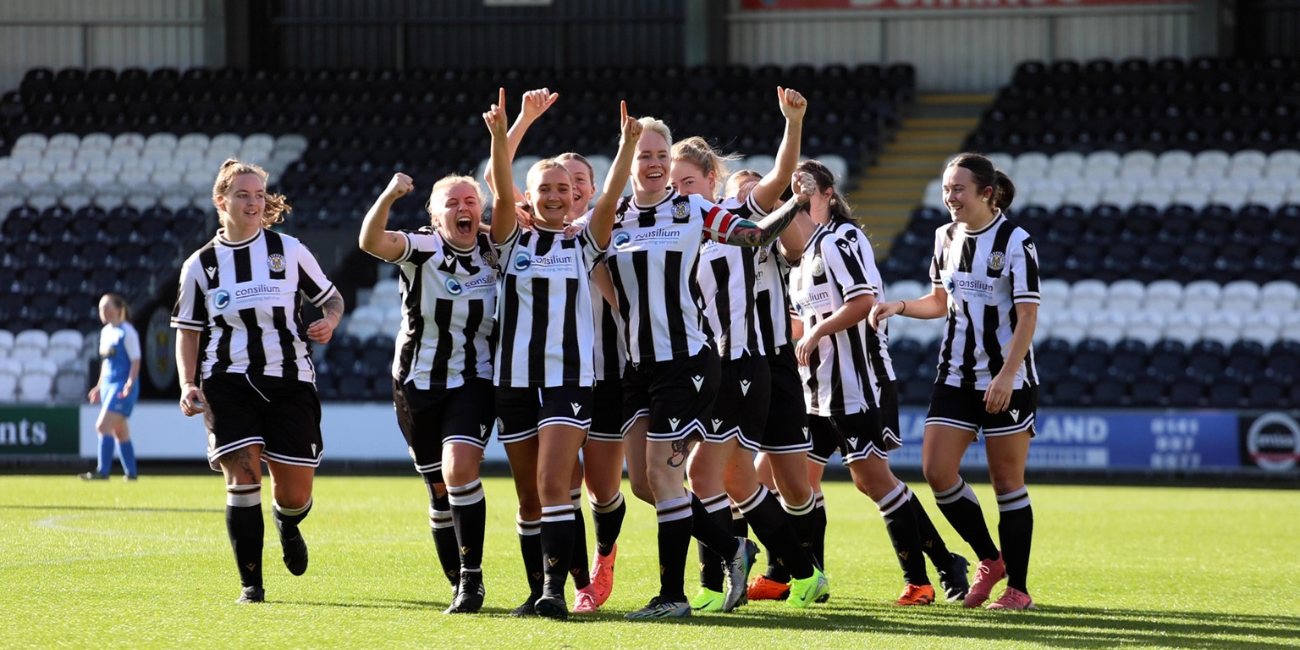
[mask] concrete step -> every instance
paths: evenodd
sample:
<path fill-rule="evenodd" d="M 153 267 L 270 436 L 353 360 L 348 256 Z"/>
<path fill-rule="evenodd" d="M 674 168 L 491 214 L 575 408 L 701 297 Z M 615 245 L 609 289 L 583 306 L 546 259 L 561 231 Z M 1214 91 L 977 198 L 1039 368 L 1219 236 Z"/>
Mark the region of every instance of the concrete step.
<path fill-rule="evenodd" d="M 959 145 L 968 131 L 962 129 L 916 129 L 899 131 L 895 136 L 895 143 L 908 142 L 951 142 Z"/>
<path fill-rule="evenodd" d="M 982 108 L 992 103 L 996 96 L 992 94 L 925 94 L 916 97 L 916 104 L 921 106 L 934 105 L 976 105 Z"/>
<path fill-rule="evenodd" d="M 928 177 L 905 178 L 873 177 L 868 176 L 866 180 L 860 183 L 857 191 L 901 190 L 912 191 L 918 193 L 922 193 L 930 180 Z"/>
<path fill-rule="evenodd" d="M 949 154 L 917 153 L 884 153 L 879 156 L 877 164 L 881 166 L 888 166 L 898 168 L 904 167 L 909 168 L 928 169 L 929 172 L 937 177 L 941 172 L 941 168 L 951 154 L 957 153 L 955 149 Z"/>
<path fill-rule="evenodd" d="M 936 142 L 922 141 L 898 141 L 891 143 L 885 147 L 884 154 L 927 153 L 940 153 L 947 154 L 955 151 L 962 140 L 959 138 L 954 141 L 940 141 Z"/>
<path fill-rule="evenodd" d="M 973 130 L 978 124 L 978 116 L 971 117 L 905 117 L 902 122 L 901 128 L 905 130 L 914 129 L 941 129 L 939 128 Z"/>
<path fill-rule="evenodd" d="M 870 168 L 864 177 L 868 179 L 877 178 L 894 178 L 912 180 L 922 180 L 927 182 L 932 179 L 938 177 L 938 173 L 931 170 L 917 167 L 906 167 L 884 166 L 877 165 Z"/>

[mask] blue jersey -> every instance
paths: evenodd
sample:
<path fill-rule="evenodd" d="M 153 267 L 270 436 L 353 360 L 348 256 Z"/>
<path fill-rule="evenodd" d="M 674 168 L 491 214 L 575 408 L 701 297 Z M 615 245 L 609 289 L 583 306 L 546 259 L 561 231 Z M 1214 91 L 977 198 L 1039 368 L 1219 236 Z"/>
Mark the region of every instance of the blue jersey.
<path fill-rule="evenodd" d="M 141 359 L 141 350 L 137 330 L 128 322 L 124 322 L 119 325 L 105 324 L 100 335 L 99 350 L 105 369 L 103 376 L 105 382 L 121 384 L 126 382 L 130 375 L 131 362 Z"/>

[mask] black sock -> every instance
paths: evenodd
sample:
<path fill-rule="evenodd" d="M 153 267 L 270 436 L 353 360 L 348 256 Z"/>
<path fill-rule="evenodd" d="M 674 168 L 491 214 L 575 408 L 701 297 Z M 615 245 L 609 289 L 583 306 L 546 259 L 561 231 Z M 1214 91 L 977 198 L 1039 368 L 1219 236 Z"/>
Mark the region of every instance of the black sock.
<path fill-rule="evenodd" d="M 581 488 L 572 490 L 574 524 L 573 537 L 573 545 L 569 572 L 573 577 L 574 584 L 576 589 L 582 589 L 590 585 L 590 572 L 586 538 L 585 519 L 582 508 L 581 497 Z"/>
<path fill-rule="evenodd" d="M 251 485 L 232 485 L 227 487 L 226 526 L 239 573 L 242 587 L 262 587 L 262 557 L 264 530 L 264 523 L 261 507 L 260 483 Z"/>
<path fill-rule="evenodd" d="M 881 513 L 904 574 L 905 581 L 909 584 L 922 586 L 930 584 L 926 569 L 925 558 L 917 528 L 915 513 L 907 504 L 907 500 L 912 499 L 911 490 L 901 481 L 892 492 L 876 503 Z"/>
<path fill-rule="evenodd" d="M 733 558 L 740 542 L 730 532 L 730 523 L 720 524 L 718 520 L 712 518 L 706 508 L 697 496 L 688 491 L 687 495 L 690 501 L 690 507 L 694 521 L 691 533 L 694 538 L 702 542 L 711 550 L 726 558 Z"/>
<path fill-rule="evenodd" d="M 543 506 L 542 513 L 540 543 L 542 550 L 544 579 L 543 594 L 564 598 L 565 585 L 571 564 L 574 541 L 574 509 L 572 504 L 558 506 Z"/>
<path fill-rule="evenodd" d="M 530 592 L 533 598 L 541 595 L 544 581 L 543 558 L 541 540 L 541 520 L 527 521 L 517 517 L 517 529 L 523 561 Z"/>
<path fill-rule="evenodd" d="M 1033 512 L 1027 488 L 1022 488 L 1016 491 L 997 497 L 1000 512 L 999 531 L 1008 582 L 1008 587 L 1027 593 L 1027 572 L 1030 556 L 1033 528 Z"/>
<path fill-rule="evenodd" d="M 936 570 L 947 571 L 952 565 L 953 558 L 944 541 L 920 501 L 912 494 L 908 501 L 917 522 L 917 531 L 921 541 L 923 551 L 930 559 Z"/>
<path fill-rule="evenodd" d="M 658 532 L 657 536 L 661 587 L 659 594 L 661 598 L 676 602 L 686 601 L 684 586 L 684 573 L 692 527 L 692 500 L 691 495 L 655 503 L 658 523 Z"/>
<path fill-rule="evenodd" d="M 934 493 L 939 508 L 949 522 L 958 533 L 970 546 L 980 560 L 993 560 L 999 558 L 999 553 L 991 538 L 976 495 L 967 483 L 959 477 L 958 483 L 949 489 Z"/>
<path fill-rule="evenodd" d="M 605 503 L 592 503 L 592 508 L 596 540 L 596 547 L 597 553 L 603 556 L 608 556 L 613 550 L 619 536 L 626 511 L 626 507 L 623 495 L 620 490 L 615 496 Z"/>
<path fill-rule="evenodd" d="M 732 525 L 732 532 L 736 537 L 745 538 L 749 537 L 749 527 L 748 522 L 734 503 L 730 506 Z"/>
<path fill-rule="evenodd" d="M 766 548 L 769 555 L 777 556 L 776 563 L 785 567 L 793 578 L 801 579 L 813 576 L 813 564 L 801 545 L 798 536 L 778 501 L 765 487 L 760 485 L 753 495 L 738 504 L 745 516 L 750 522 L 756 535 Z"/>
<path fill-rule="evenodd" d="M 724 558 L 709 548 L 702 542 L 697 542 L 697 554 L 699 561 L 699 569 L 700 583 L 703 588 L 718 592 L 722 592 L 724 588 Z M 693 510 L 696 523 L 702 518 L 708 518 L 725 530 L 730 529 L 732 525 L 728 496 L 724 493 L 699 500 L 704 509 L 704 516 L 699 518 Z"/>
<path fill-rule="evenodd" d="M 460 568 L 459 548 L 457 543 L 455 527 L 447 494 L 437 495 L 434 484 L 441 481 L 441 474 L 424 474 L 431 503 L 429 513 L 431 531 L 442 572 L 454 588 L 458 585 Z"/>
<path fill-rule="evenodd" d="M 812 513 L 813 526 L 812 531 L 813 536 L 812 543 L 812 553 L 814 561 L 824 573 L 827 569 L 827 561 L 825 555 L 825 539 L 827 528 L 827 517 L 824 494 L 817 491 L 814 495 L 815 504 Z"/>
<path fill-rule="evenodd" d="M 793 507 L 782 500 L 782 505 L 800 541 L 800 544 L 810 561 L 817 565 L 813 547 L 817 525 L 813 511 L 816 500 L 815 496 L 811 495 L 805 503 Z M 767 568 L 764 575 L 769 579 L 777 582 L 788 583 L 791 579 L 790 573 L 785 567 L 778 563 L 774 553 L 768 553 L 767 560 Z"/>
<path fill-rule="evenodd" d="M 481 569 L 486 520 L 486 509 L 485 498 L 480 479 L 476 479 L 468 484 L 461 486 L 447 486 L 447 490 L 459 549 L 459 561 L 463 569 L 476 570 Z"/>
<path fill-rule="evenodd" d="M 277 503 L 273 503 L 273 520 L 281 538 L 292 538 L 298 534 L 298 526 L 307 516 L 312 508 L 313 502 L 309 496 L 308 502 L 303 507 L 295 509 L 284 509 Z"/>

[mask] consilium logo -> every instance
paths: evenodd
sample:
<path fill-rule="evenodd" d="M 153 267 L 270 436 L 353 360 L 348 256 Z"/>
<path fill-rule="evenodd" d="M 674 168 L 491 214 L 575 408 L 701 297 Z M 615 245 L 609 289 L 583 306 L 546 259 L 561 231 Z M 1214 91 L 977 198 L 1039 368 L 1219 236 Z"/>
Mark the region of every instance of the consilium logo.
<path fill-rule="evenodd" d="M 631 237 L 629 233 L 625 231 L 620 231 L 614 235 L 613 242 L 616 247 L 622 247 L 626 245 L 631 241 Z"/>
<path fill-rule="evenodd" d="M 461 283 L 454 277 L 448 277 L 445 282 L 446 290 L 452 295 L 460 295 L 463 290 Z"/>
<path fill-rule="evenodd" d="M 231 301 L 231 295 L 226 289 L 218 289 L 213 295 L 213 305 L 216 310 L 222 310 L 229 306 Z"/>
<path fill-rule="evenodd" d="M 527 269 L 531 266 L 532 262 L 531 256 L 526 252 L 521 252 L 514 258 L 514 267 L 516 271 L 523 271 Z"/>

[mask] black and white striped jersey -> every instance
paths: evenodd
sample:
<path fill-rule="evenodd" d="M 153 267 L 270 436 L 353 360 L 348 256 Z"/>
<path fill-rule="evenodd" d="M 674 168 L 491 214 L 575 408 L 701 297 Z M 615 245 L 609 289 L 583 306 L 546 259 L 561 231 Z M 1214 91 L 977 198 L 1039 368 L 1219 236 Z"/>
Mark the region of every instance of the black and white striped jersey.
<path fill-rule="evenodd" d="M 314 383 L 315 375 L 300 307 L 304 299 L 318 308 L 337 292 L 310 251 L 295 238 L 264 229 L 240 243 L 226 240 L 224 230 L 190 257 L 182 267 L 178 297 L 171 318 L 172 327 L 202 332 L 200 347 L 202 378 L 221 373 L 244 374 L 287 378 Z"/>
<path fill-rule="evenodd" d="M 709 240 L 701 244 L 700 259 L 696 276 L 704 303 L 704 312 L 719 355 L 723 361 L 739 359 L 747 352 L 753 355 L 764 353 L 758 328 L 756 300 L 757 284 L 757 268 L 760 252 L 767 248 L 742 248 Z M 725 200 L 718 206 L 743 219 L 766 216 L 764 212 L 750 201 L 742 202 L 733 197 Z"/>
<path fill-rule="evenodd" d="M 618 209 L 607 261 L 619 303 L 619 316 L 624 323 L 629 359 L 634 363 L 672 360 L 696 355 L 713 338 L 703 315 L 703 299 L 696 278 L 700 247 L 706 236 L 712 241 L 726 241 L 741 219 L 699 196 L 672 192 L 653 206 L 639 206 L 631 198 L 623 199 Z"/>
<path fill-rule="evenodd" d="M 834 227 L 838 235 L 856 246 L 862 266 L 869 284 L 875 288 L 875 302 L 884 302 L 886 293 L 883 279 L 875 262 L 874 252 L 869 239 L 862 230 L 852 223 L 842 222 Z M 867 331 L 868 353 L 878 381 L 892 381 L 896 380 L 888 349 L 888 318 L 879 329 L 872 328 L 869 322 L 862 322 Z"/>
<path fill-rule="evenodd" d="M 497 246 L 502 274 L 501 292 L 497 318 L 499 331 L 494 384 L 508 387 L 552 387 L 566 385 L 592 386 L 594 378 L 594 332 L 590 272 L 605 252 L 593 239 L 589 228 L 582 228 L 576 236 L 566 237 L 563 232 L 543 229 L 525 230 L 517 226 L 510 236 Z"/>
<path fill-rule="evenodd" d="M 603 381 L 621 378 L 627 362 L 626 344 L 623 324 L 602 294 L 596 283 L 591 280 L 590 291 L 594 325 L 593 361 L 596 381 Z"/>
<path fill-rule="evenodd" d="M 472 377 L 492 377 L 493 334 L 498 289 L 497 284 L 496 253 L 487 234 L 479 234 L 474 248 L 468 251 L 457 250 L 432 227 L 426 226 L 415 232 L 404 232 L 405 250 L 395 262 L 400 272 L 400 288 L 402 303 L 402 324 L 397 336 L 393 375 L 399 382 L 412 384 L 422 390 L 459 387 Z"/>
<path fill-rule="evenodd" d="M 778 245 L 774 243 L 758 249 L 756 255 L 755 290 L 756 314 L 761 348 L 766 355 L 774 355 L 779 348 L 792 342 L 790 315 L 792 307 L 789 296 L 788 283 L 791 266 L 782 254 Z"/>
<path fill-rule="evenodd" d="M 946 289 L 948 296 L 948 316 L 939 360 L 937 382 L 953 386 L 986 389 L 993 376 L 1003 369 L 1005 352 L 1009 347 L 1017 322 L 1015 303 L 1040 303 L 1037 250 L 1028 233 L 1014 224 L 999 212 L 990 224 L 977 231 L 968 231 L 961 224 L 953 223 L 937 229 L 930 277 L 934 286 Z M 1032 346 L 1017 373 L 1014 388 L 1038 385 Z"/>
<path fill-rule="evenodd" d="M 823 416 L 850 414 L 861 412 L 878 404 L 879 392 L 875 371 L 868 358 L 868 327 L 863 320 L 847 328 L 822 338 L 810 357 L 808 366 L 799 366 L 804 383 L 805 401 L 809 414 Z M 837 234 L 834 230 L 819 224 L 810 238 L 802 256 L 790 275 L 790 297 L 807 333 L 852 298 L 875 293 L 861 265 L 857 246 Z"/>

